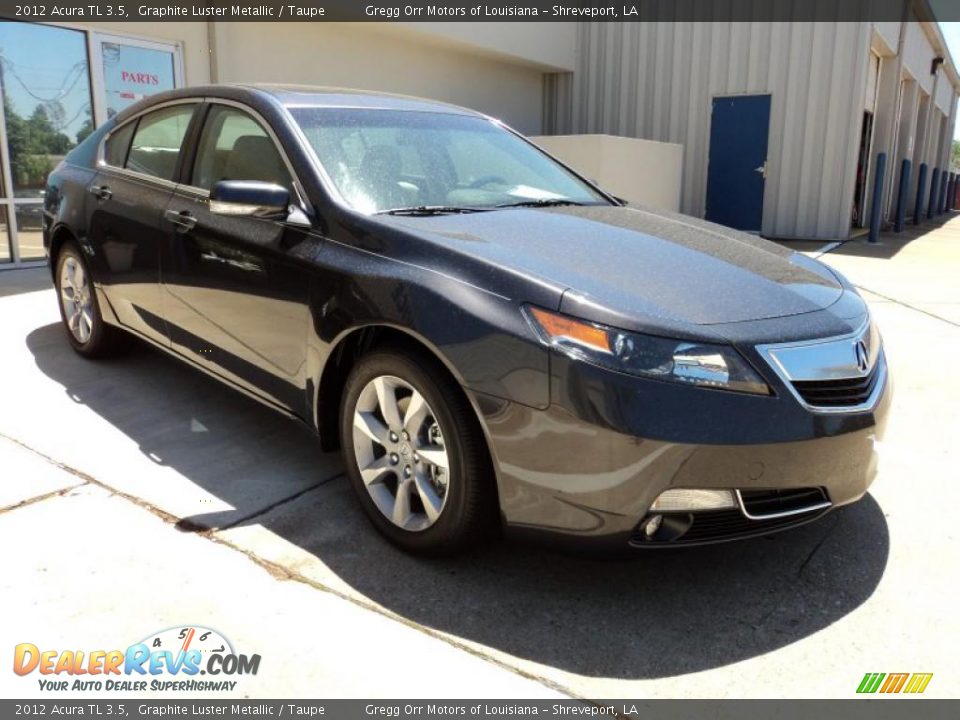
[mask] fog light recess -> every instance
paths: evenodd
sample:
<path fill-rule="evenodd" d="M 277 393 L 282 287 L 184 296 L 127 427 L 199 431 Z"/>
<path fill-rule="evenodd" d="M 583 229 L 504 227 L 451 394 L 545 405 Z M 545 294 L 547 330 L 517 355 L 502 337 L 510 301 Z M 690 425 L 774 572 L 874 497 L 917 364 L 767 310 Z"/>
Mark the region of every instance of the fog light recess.
<path fill-rule="evenodd" d="M 730 490 L 696 489 L 673 489 L 664 492 L 657 497 L 650 507 L 649 513 L 680 512 L 694 512 L 698 511 L 732 509 L 738 507 L 734 493 Z"/>
<path fill-rule="evenodd" d="M 660 527 L 663 519 L 663 515 L 654 515 L 649 517 L 643 525 L 643 531 L 647 539 L 653 538 Z"/>

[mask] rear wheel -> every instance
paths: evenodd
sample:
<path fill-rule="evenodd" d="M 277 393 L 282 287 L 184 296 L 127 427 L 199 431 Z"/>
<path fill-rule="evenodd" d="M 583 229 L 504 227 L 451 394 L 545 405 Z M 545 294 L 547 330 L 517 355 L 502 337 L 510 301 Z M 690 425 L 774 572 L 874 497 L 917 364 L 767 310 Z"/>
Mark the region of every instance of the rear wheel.
<path fill-rule="evenodd" d="M 69 243 L 64 245 L 57 257 L 55 281 L 61 315 L 68 339 L 75 351 L 87 357 L 104 357 L 116 354 L 125 349 L 129 338 L 122 330 L 107 325 L 103 320 L 87 264 L 76 245 Z"/>
<path fill-rule="evenodd" d="M 380 532 L 404 550 L 423 554 L 442 555 L 454 554 L 482 537 L 491 517 L 491 508 L 495 502 L 489 459 L 477 420 L 458 386 L 434 360 L 383 349 L 361 357 L 347 379 L 341 411 L 341 437 L 348 474 L 367 515 Z"/>

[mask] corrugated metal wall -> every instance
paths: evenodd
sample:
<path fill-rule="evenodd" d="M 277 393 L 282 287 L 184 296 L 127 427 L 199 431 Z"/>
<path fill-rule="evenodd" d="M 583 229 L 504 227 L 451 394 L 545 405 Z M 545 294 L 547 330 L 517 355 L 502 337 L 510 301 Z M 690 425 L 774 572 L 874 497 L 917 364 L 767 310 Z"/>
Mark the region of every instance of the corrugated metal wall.
<path fill-rule="evenodd" d="M 848 235 L 867 79 L 871 30 L 868 23 L 786 23 L 710 22 L 688 23 L 652 22 L 648 23 L 583 23 L 579 25 L 577 70 L 572 74 L 551 75 L 546 81 L 544 118 L 548 134 L 605 133 L 679 143 L 685 146 L 682 210 L 693 215 L 704 215 L 712 97 L 721 95 L 770 93 L 772 97 L 767 183 L 765 192 L 763 234 L 776 237 L 842 238 Z"/>

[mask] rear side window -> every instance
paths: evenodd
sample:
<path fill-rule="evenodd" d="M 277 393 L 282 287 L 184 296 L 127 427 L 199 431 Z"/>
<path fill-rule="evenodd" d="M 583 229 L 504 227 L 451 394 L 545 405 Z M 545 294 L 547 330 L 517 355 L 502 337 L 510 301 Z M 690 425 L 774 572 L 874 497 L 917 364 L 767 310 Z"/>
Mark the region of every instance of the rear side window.
<path fill-rule="evenodd" d="M 164 108 L 142 116 L 137 126 L 126 162 L 127 169 L 171 181 L 175 180 L 175 171 L 178 157 L 195 105 L 178 105 Z"/>
<path fill-rule="evenodd" d="M 119 129 L 114 131 L 106 141 L 104 151 L 104 160 L 108 165 L 120 168 L 124 167 L 134 130 L 136 126 L 136 122 L 131 122 Z"/>
<path fill-rule="evenodd" d="M 242 180 L 268 182 L 291 189 L 291 178 L 281 155 L 273 139 L 259 123 L 246 113 L 232 107 L 215 105 L 211 109 L 206 119 L 199 143 L 190 184 L 195 187 L 209 190 L 220 180 Z"/>

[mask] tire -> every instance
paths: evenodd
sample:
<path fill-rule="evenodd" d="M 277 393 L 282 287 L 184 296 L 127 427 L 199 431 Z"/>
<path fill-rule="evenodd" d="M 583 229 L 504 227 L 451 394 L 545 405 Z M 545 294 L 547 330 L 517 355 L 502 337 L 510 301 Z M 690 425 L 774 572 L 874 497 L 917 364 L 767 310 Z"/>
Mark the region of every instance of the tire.
<path fill-rule="evenodd" d="M 405 551 L 423 555 L 453 555 L 479 542 L 495 518 L 496 498 L 489 456 L 478 421 L 461 389 L 441 365 L 431 358 L 390 349 L 373 350 L 359 359 L 347 379 L 340 410 L 341 445 L 349 478 L 367 515 L 379 532 Z M 392 422 L 386 422 L 390 397 L 396 399 Z"/>
<path fill-rule="evenodd" d="M 68 341 L 76 352 L 87 358 L 103 358 L 120 354 L 128 348 L 130 339 L 127 333 L 104 322 L 87 263 L 76 245 L 71 242 L 64 245 L 57 256 L 54 280 L 61 317 Z"/>

